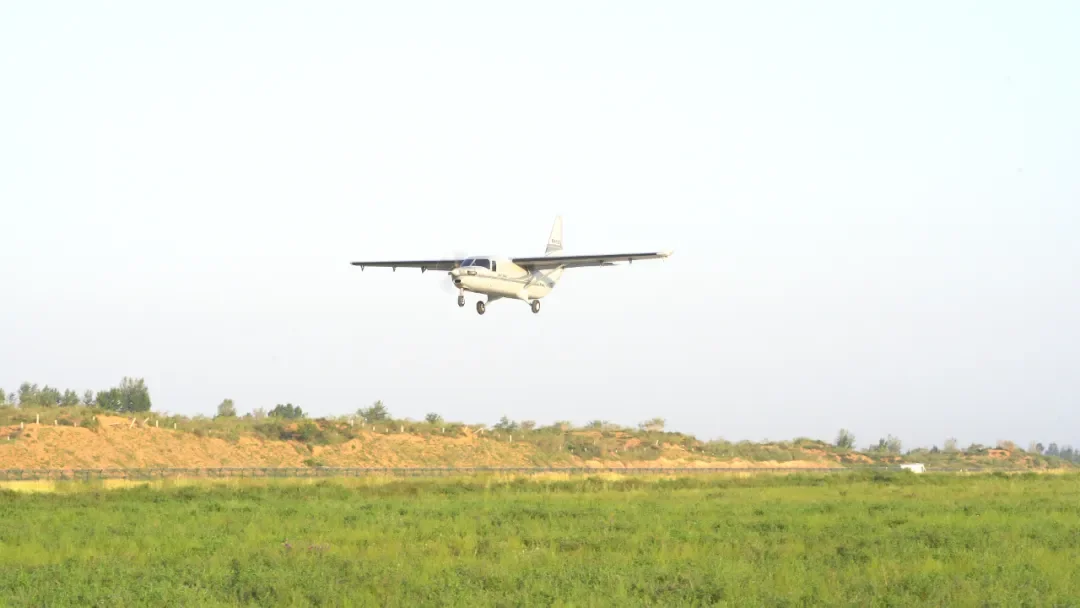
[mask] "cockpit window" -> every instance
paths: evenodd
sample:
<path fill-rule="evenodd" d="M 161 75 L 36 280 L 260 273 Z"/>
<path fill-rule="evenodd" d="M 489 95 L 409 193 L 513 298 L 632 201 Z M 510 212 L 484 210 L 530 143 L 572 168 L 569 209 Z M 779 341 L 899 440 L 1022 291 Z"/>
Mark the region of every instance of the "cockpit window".
<path fill-rule="evenodd" d="M 488 259 L 478 258 L 473 259 L 469 259 L 463 260 L 462 266 L 465 267 L 471 266 L 475 266 L 482 267 L 486 269 L 491 269 L 491 264 Z"/>

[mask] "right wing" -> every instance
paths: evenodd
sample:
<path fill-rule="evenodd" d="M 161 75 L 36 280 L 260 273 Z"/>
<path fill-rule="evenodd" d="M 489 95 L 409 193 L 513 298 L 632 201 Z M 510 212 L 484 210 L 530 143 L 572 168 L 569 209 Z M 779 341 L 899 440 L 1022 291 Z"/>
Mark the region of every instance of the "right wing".
<path fill-rule="evenodd" d="M 609 266 L 619 262 L 626 262 L 631 263 L 636 260 L 655 259 L 665 259 L 672 255 L 672 251 L 663 251 L 659 252 L 647 252 L 623 254 L 581 255 L 549 255 L 545 256 L 512 258 L 511 262 L 530 271 L 534 270 L 551 269 L 560 267 L 569 268 L 593 266 Z"/>
<path fill-rule="evenodd" d="M 427 270 L 444 270 L 448 271 L 458 267 L 464 259 L 444 259 L 442 260 L 418 260 L 396 261 L 355 261 L 350 263 L 355 266 L 360 266 L 362 270 L 366 267 L 390 267 L 395 270 L 397 267 L 410 268 L 420 268 L 422 273 Z"/>

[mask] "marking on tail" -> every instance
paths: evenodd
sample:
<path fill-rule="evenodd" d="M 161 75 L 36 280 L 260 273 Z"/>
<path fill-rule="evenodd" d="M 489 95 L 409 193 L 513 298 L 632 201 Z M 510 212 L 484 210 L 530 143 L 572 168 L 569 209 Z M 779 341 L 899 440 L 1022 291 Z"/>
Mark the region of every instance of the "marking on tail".
<path fill-rule="evenodd" d="M 549 236 L 545 250 L 545 255 L 557 255 L 563 251 L 563 237 L 562 216 L 557 216 Z"/>

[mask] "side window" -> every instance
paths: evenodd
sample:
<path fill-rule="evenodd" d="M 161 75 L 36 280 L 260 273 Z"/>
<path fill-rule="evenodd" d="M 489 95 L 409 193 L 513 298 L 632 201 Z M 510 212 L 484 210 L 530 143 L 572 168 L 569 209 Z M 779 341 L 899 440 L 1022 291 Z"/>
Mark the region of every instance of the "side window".
<path fill-rule="evenodd" d="M 496 271 L 496 263 L 493 259 L 491 262 L 491 269 L 493 272 Z"/>

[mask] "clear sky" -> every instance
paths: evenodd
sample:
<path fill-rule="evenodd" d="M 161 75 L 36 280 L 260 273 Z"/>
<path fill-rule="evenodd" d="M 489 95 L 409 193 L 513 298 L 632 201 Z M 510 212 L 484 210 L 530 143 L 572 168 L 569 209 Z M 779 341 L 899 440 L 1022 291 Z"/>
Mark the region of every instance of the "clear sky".
<path fill-rule="evenodd" d="M 8 2 L 0 5 L 0 386 L 11 392 L 22 380 L 81 390 L 113 387 L 123 375 L 146 378 L 157 410 L 209 414 L 228 396 L 241 412 L 289 401 L 316 415 L 346 414 L 381 398 L 394 415 L 494 423 L 500 418 L 631 423 L 660 415 L 676 430 L 735 440 L 833 436 L 847 426 L 862 447 L 891 432 L 908 446 L 995 440 L 1080 442 L 1080 2 L 798 2 L 292 3 L 264 2 Z M 671 261 L 569 271 L 536 316 L 521 302 L 494 302 L 483 317 L 457 306 L 445 274 L 353 268 L 349 260 L 419 258 L 466 253 L 540 255 L 555 214 L 565 217 L 566 254 L 674 248 Z"/>

